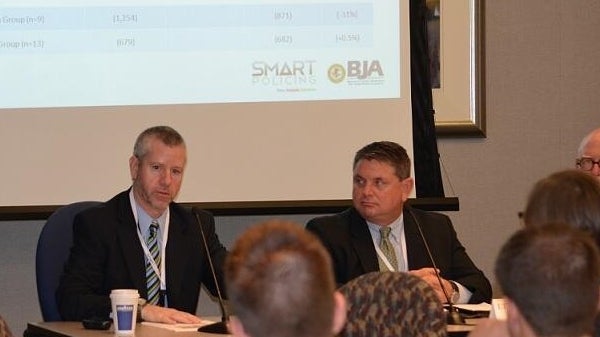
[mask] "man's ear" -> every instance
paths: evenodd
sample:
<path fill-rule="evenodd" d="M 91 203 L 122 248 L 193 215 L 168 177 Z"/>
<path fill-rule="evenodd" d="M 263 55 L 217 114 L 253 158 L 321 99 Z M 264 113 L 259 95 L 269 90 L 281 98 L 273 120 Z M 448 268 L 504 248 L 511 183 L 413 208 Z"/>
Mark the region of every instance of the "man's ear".
<path fill-rule="evenodd" d="M 531 328 L 520 311 L 520 310 L 516 305 L 511 299 L 505 297 L 506 315 L 506 320 L 507 328 L 510 334 L 511 335 L 524 336 L 531 332 Z"/>
<path fill-rule="evenodd" d="M 334 297 L 334 307 L 333 320 L 332 331 L 334 335 L 337 335 L 343 328 L 346 322 L 347 314 L 347 305 L 345 297 L 339 291 L 335 291 L 333 295 Z"/>
<path fill-rule="evenodd" d="M 138 158 L 134 155 L 132 155 L 129 160 L 130 175 L 132 180 L 134 180 L 136 179 L 138 174 L 139 162 Z"/>
<path fill-rule="evenodd" d="M 414 187 L 414 179 L 410 177 L 407 178 L 401 181 L 403 193 L 403 195 L 402 197 L 404 202 L 408 199 Z"/>
<path fill-rule="evenodd" d="M 241 322 L 238 318 L 234 316 L 230 316 L 230 320 L 228 326 L 230 331 L 234 336 L 239 337 L 249 337 L 249 335 L 247 335 Z"/>

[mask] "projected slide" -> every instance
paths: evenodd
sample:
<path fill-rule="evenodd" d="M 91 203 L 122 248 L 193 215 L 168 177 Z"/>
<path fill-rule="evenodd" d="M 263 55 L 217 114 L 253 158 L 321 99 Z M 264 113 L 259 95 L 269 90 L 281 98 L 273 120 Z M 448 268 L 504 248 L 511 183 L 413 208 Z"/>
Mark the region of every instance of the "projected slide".
<path fill-rule="evenodd" d="M 386 98 L 398 98 L 400 94 L 399 5 L 396 1 L 210 1 L 54 1 L 0 0 L 0 62 L 3 66 L 0 84 L 0 108 L 53 107 L 242 102 Z"/>

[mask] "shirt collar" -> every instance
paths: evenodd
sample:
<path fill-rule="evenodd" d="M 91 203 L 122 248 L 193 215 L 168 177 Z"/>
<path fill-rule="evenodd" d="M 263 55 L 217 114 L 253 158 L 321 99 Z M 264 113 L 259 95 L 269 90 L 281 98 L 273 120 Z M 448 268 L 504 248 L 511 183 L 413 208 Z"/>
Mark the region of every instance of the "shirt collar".
<path fill-rule="evenodd" d="M 399 217 L 387 226 L 391 228 L 391 236 L 397 240 L 400 238 L 403 230 L 403 214 L 401 213 Z M 366 221 L 370 231 L 373 236 L 374 233 L 377 237 L 381 236 L 379 231 L 382 226 L 379 225 L 368 221 Z"/>
<path fill-rule="evenodd" d="M 136 202 L 133 192 L 133 185 L 129 193 L 130 201 L 132 205 L 132 209 L 135 213 L 135 218 L 140 231 L 144 236 L 147 235 L 150 225 L 154 219 Z M 159 223 L 159 230 L 162 231 L 164 230 L 164 225 L 166 221 L 166 217 L 169 210 L 168 208 L 156 219 Z"/>

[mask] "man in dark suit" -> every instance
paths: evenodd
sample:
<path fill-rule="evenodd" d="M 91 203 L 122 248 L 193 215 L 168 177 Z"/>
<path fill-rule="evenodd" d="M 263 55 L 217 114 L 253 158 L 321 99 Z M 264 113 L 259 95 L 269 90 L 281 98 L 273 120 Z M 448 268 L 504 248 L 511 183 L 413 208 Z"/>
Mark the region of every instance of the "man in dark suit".
<path fill-rule="evenodd" d="M 108 317 L 111 310 L 109 295 L 112 289 L 137 289 L 141 297 L 138 315 L 143 320 L 167 323 L 200 323 L 195 314 L 201 284 L 205 284 L 212 293 L 216 290 L 202 238 L 201 225 L 205 235 L 220 285 L 224 284 L 223 267 L 227 252 L 215 233 L 214 218 L 208 213 L 200 213 L 200 226 L 194 214 L 173 201 L 180 190 L 186 161 L 186 146 L 180 134 L 170 127 L 158 126 L 147 129 L 138 136 L 129 162 L 132 184 L 130 189 L 120 193 L 102 205 L 82 212 L 75 217 L 73 229 L 73 246 L 57 292 L 57 298 L 62 318 L 66 320 L 79 320 L 93 316 Z"/>
<path fill-rule="evenodd" d="M 353 170 L 353 207 L 339 214 L 315 218 L 308 222 L 307 229 L 315 233 L 322 241 L 332 256 L 337 284 L 342 284 L 362 274 L 379 270 L 408 271 L 420 277 L 433 287 L 442 302 L 447 302 L 447 297 L 454 303 L 472 303 L 489 302 L 492 296 L 491 285 L 485 276 L 475 265 L 460 242 L 449 218 L 442 214 L 417 210 L 405 204 L 412 190 L 414 182 L 410 175 L 410 160 L 404 148 L 394 142 L 375 142 L 364 147 L 355 154 Z M 443 290 L 437 277 L 425 244 L 426 240 L 442 280 Z"/>

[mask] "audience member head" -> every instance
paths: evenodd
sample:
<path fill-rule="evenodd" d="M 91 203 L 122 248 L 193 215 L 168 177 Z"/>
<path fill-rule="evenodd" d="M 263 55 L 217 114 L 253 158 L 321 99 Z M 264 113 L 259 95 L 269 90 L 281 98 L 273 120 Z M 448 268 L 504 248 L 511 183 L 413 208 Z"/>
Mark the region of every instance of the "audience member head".
<path fill-rule="evenodd" d="M 527 227 L 514 234 L 502 247 L 496 262 L 495 271 L 499 283 L 507 299 L 507 327 L 512 337 L 531 335 L 564 337 L 589 335 L 593 332 L 595 318 L 598 310 L 600 275 L 600 260 L 597 246 L 587 234 L 566 224 L 547 224 L 539 227 Z"/>
<path fill-rule="evenodd" d="M 560 222 L 585 230 L 592 235 L 600 248 L 600 183 L 590 176 L 577 170 L 567 170 L 554 173 L 536 183 L 529 195 L 523 218 L 526 226 L 539 226 L 547 223 Z"/>
<path fill-rule="evenodd" d="M 597 128 L 584 137 L 579 146 L 576 161 L 576 167 L 581 170 L 595 177 L 600 181 L 600 128 Z"/>
<path fill-rule="evenodd" d="M 235 316 L 231 322 L 231 329 L 235 336 L 268 337 L 317 337 L 332 336 L 338 333 L 345 322 L 346 313 L 345 300 L 342 295 L 335 290 L 335 284 L 330 257 L 318 238 L 297 224 L 278 220 L 271 220 L 252 227 L 240 236 L 226 260 L 225 272 L 227 293 Z"/>
<path fill-rule="evenodd" d="M 385 141 L 370 143 L 358 151 L 354 157 L 353 168 L 353 205 L 365 220 L 384 226 L 396 220 L 402 213 L 402 208 L 411 193 L 414 183 L 410 175 L 411 162 L 406 150 L 401 146 L 393 142 Z"/>
<path fill-rule="evenodd" d="M 187 157 L 185 143 L 181 135 L 175 130 L 167 126 L 156 126 L 147 129 L 139 135 L 134 145 L 133 154 L 130 158 L 129 163 L 133 192 L 137 204 L 143 208 L 151 217 L 156 218 L 162 214 L 176 197 L 180 189 Z"/>

